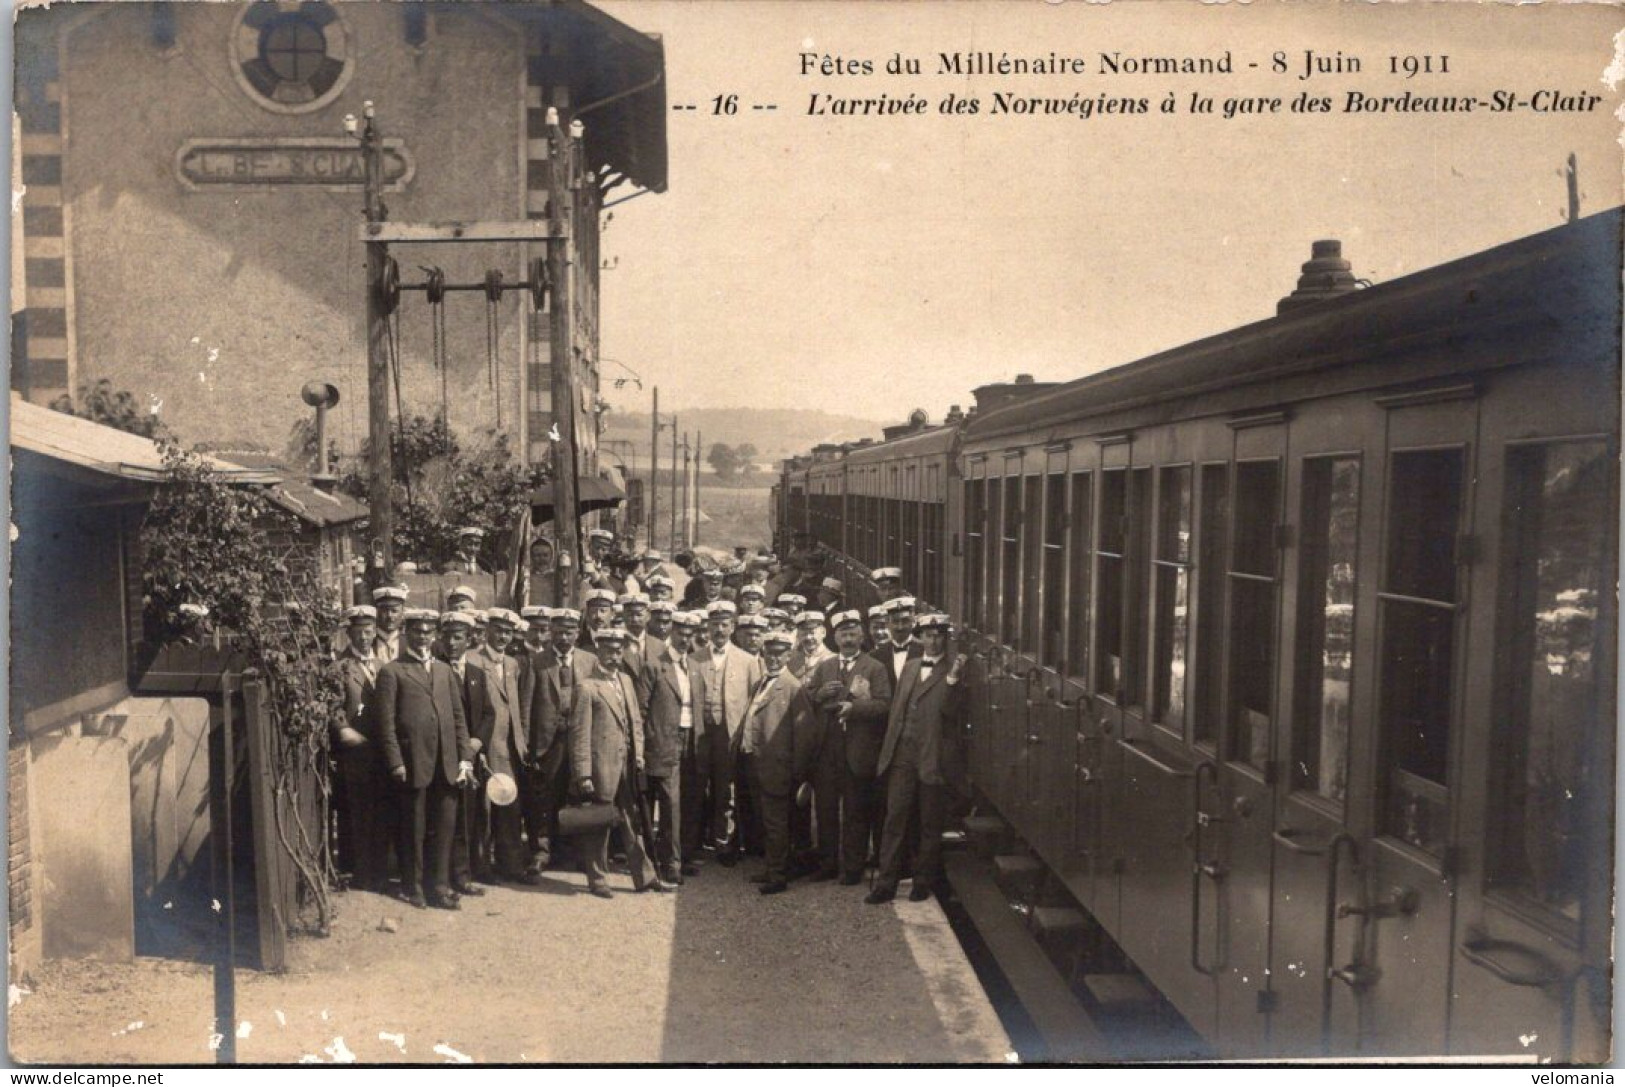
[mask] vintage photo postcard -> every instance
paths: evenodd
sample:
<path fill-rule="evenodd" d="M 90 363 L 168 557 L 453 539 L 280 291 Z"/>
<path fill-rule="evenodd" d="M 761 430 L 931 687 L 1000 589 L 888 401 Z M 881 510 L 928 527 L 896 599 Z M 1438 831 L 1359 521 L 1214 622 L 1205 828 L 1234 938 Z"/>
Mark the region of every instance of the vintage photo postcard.
<path fill-rule="evenodd" d="M 1613 1060 L 1621 321 L 1622 9 L 1609 4 L 695 0 L 234 0 L 220 3 L 89 0 L 21 7 L 12 18 L 7 1057 L 22 1066 L 683 1064 L 939 1065 L 1445 1062 L 1605 1067 Z"/>

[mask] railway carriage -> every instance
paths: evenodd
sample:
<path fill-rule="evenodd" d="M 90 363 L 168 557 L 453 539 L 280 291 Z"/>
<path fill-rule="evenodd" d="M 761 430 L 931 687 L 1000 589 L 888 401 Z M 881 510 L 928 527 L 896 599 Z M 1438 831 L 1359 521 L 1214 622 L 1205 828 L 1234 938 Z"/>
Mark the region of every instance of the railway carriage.
<path fill-rule="evenodd" d="M 972 724 L 974 783 L 1090 918 L 1220 1054 L 1233 1057 L 1491 1055 L 1598 1061 L 1609 1054 L 1620 370 L 1620 214 L 1617 210 L 1358 291 L 1335 253 L 1321 247 L 1276 317 L 975 413 L 947 442 L 944 598 L 994 667 Z M 898 564 L 888 486 L 921 436 L 850 453 L 813 471 L 832 497 L 818 538 L 864 567 Z"/>

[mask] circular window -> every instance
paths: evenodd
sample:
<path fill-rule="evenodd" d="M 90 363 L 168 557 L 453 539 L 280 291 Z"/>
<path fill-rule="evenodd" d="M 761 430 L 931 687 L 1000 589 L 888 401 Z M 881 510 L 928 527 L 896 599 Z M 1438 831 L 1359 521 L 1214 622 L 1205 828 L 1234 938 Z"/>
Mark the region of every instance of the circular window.
<path fill-rule="evenodd" d="M 316 110 L 332 101 L 343 88 L 353 69 L 348 30 L 334 8 L 327 3 L 280 0 L 259 0 L 242 11 L 233 38 L 234 72 L 243 88 L 262 105 L 277 112 L 300 113 Z"/>

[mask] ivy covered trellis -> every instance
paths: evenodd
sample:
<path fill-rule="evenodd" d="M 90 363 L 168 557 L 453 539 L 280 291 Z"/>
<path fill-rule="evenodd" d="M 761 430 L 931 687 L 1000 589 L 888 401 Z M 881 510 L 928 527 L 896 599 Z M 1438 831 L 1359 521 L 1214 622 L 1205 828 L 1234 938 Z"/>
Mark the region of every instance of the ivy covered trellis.
<path fill-rule="evenodd" d="M 158 439 L 168 477 L 151 504 L 141 528 L 144 637 L 151 646 L 209 643 L 240 659 L 264 689 L 270 725 L 276 835 L 299 875 L 305 912 L 299 920 L 308 931 L 325 936 L 330 930 L 335 872 L 327 835 L 331 790 L 327 769 L 329 729 L 342 712 L 343 692 L 331 659 L 330 635 L 339 629 L 338 602 L 332 587 L 323 583 L 315 553 L 300 547 L 298 520 L 269 500 L 262 490 L 228 481 L 197 454 L 164 436 Z"/>

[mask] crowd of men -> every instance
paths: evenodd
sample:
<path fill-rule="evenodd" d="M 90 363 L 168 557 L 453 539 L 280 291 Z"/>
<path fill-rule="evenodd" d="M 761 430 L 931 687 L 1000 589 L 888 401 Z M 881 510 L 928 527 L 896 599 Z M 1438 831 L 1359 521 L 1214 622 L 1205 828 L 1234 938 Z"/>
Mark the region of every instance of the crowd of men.
<path fill-rule="evenodd" d="M 733 563 L 705 566 L 689 555 L 678 557 L 691 575 L 681 601 L 659 551 L 644 551 L 633 566 L 603 562 L 613 540 L 606 533 L 589 536 L 581 607 L 480 608 L 474 589 L 454 588 L 441 611 L 412 607 L 406 588 L 385 584 L 345 614 L 345 648 L 338 658 L 347 704 L 332 741 L 341 802 L 340 863 L 360 889 L 397 892 L 415 907 L 452 909 L 496 883 L 536 884 L 550 866 L 579 866 L 593 895 L 608 898 L 611 861 L 623 859 L 636 891 L 670 892 L 711 863 L 730 869 L 748 855 L 764 859 L 752 877 L 764 895 L 782 893 L 797 877 L 856 886 L 874 869 L 867 902 L 885 903 L 912 874 L 911 899 L 924 900 L 942 879 L 941 839 L 953 790 L 964 778 L 970 694 L 984 679 L 974 659 L 954 649 L 950 620 L 903 593 L 900 570 L 885 567 L 870 575 L 879 603 L 863 611 L 843 606 L 844 588 L 814 548 L 799 548 L 786 562 L 738 549 Z"/>

